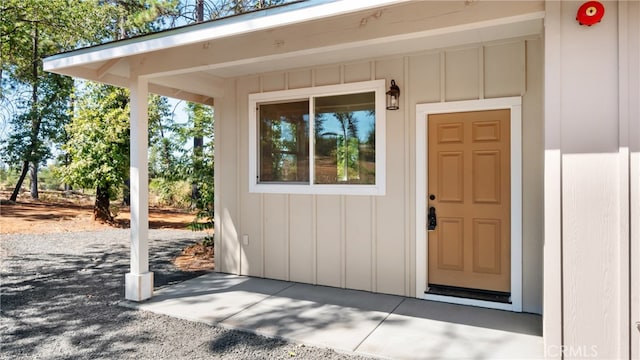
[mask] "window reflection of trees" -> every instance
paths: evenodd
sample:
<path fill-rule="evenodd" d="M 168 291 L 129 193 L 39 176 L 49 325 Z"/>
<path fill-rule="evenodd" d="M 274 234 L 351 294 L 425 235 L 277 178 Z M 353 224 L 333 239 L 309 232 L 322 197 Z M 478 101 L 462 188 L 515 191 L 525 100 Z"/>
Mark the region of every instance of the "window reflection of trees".
<path fill-rule="evenodd" d="M 259 111 L 260 153 L 259 182 L 309 182 L 310 178 L 309 135 L 313 136 L 314 143 L 314 184 L 375 184 L 375 92 L 363 93 L 317 97 L 312 100 L 314 107 L 314 134 L 310 135 L 309 122 L 310 100 L 281 103 L 261 104 Z"/>
<path fill-rule="evenodd" d="M 315 183 L 320 184 L 345 183 L 368 184 L 375 184 L 375 110 L 359 110 L 357 111 L 323 112 L 316 113 L 315 124 Z"/>
<path fill-rule="evenodd" d="M 260 156 L 260 181 L 300 182 L 309 180 L 308 131 L 308 102 L 300 102 L 296 103 L 261 105 L 260 134 L 261 158 Z"/>

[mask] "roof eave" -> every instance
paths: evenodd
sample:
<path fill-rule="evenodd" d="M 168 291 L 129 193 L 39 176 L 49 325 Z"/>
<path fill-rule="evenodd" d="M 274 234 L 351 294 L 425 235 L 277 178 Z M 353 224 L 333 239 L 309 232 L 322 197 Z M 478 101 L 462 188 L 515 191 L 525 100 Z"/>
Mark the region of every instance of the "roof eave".
<path fill-rule="evenodd" d="M 155 51 L 211 40 L 219 39 L 293 24 L 306 22 L 387 5 L 410 1 L 411 0 L 369 0 L 365 2 L 349 0 L 309 0 L 311 1 L 292 4 L 290 7 L 286 6 L 219 20 L 129 39 L 76 50 L 51 56 L 44 59 L 43 64 L 45 71 L 62 73 L 61 69 L 76 67 L 96 62 L 133 56 Z M 75 76 L 72 69 L 67 69 L 64 73 Z"/>

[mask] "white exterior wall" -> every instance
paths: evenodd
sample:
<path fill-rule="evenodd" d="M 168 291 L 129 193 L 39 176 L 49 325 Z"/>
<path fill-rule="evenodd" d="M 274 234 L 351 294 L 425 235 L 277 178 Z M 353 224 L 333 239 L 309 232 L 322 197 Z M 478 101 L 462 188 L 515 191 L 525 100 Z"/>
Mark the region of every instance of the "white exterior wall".
<path fill-rule="evenodd" d="M 545 129 L 545 291 L 544 330 L 546 355 L 551 358 L 596 358 L 608 359 L 639 358 L 638 343 L 638 283 L 640 272 L 638 267 L 639 175 L 638 145 L 640 141 L 639 119 L 640 77 L 640 3 L 633 1 L 604 1 L 605 15 L 601 23 L 589 27 L 577 25 L 575 15 L 582 2 L 547 2 L 545 25 Z"/>
<path fill-rule="evenodd" d="M 627 134 L 622 138 L 628 142 L 629 150 L 629 176 L 630 182 L 629 186 L 630 192 L 629 220 L 631 261 L 630 262 L 630 279 L 631 287 L 630 306 L 631 358 L 640 360 L 640 100 L 640 65 L 640 14 L 640 2 L 624 4 L 620 10 L 620 19 L 623 31 L 623 36 L 620 43 L 625 50 L 626 58 L 621 61 L 621 70 L 628 71 L 627 82 L 622 83 L 621 100 L 622 114 L 628 122 L 626 126 L 621 128 L 621 134 Z"/>
<path fill-rule="evenodd" d="M 219 271 L 255 276 L 408 296 L 415 296 L 415 134 L 415 105 L 420 103 L 516 96 L 523 96 L 523 254 L 524 311 L 538 313 L 542 311 L 543 174 L 542 63 L 542 40 L 532 38 L 367 61 L 256 75 L 228 80 L 224 98 L 216 100 L 216 149 L 219 153 L 216 164 L 216 187 L 218 191 L 216 259 Z M 252 93 L 363 81 L 375 79 L 395 79 L 401 89 L 401 110 L 387 112 L 386 196 L 351 196 L 256 194 L 248 193 L 248 94 Z M 241 243 L 243 235 L 248 236 L 248 244 Z"/>

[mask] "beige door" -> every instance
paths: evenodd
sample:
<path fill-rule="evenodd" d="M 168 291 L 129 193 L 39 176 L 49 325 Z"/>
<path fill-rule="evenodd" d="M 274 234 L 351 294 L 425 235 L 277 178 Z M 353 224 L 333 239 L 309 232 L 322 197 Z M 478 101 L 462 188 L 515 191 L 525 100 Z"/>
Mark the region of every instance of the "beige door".
<path fill-rule="evenodd" d="M 510 292 L 510 239 L 510 109 L 483 111 L 428 115 L 428 214 L 431 207 L 435 209 L 437 226 L 428 233 L 428 284 L 504 292 Z"/>

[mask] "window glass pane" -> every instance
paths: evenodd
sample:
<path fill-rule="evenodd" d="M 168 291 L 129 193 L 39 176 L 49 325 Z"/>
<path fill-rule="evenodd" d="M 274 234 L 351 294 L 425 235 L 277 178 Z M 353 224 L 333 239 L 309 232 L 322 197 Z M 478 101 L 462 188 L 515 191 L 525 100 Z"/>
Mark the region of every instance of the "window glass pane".
<path fill-rule="evenodd" d="M 315 98 L 315 163 L 314 167 L 315 175 L 314 184 L 375 184 L 375 92 L 321 97 Z"/>
<path fill-rule="evenodd" d="M 260 135 L 259 158 L 259 182 L 309 182 L 309 100 L 295 102 L 259 105 L 259 131 Z"/>

